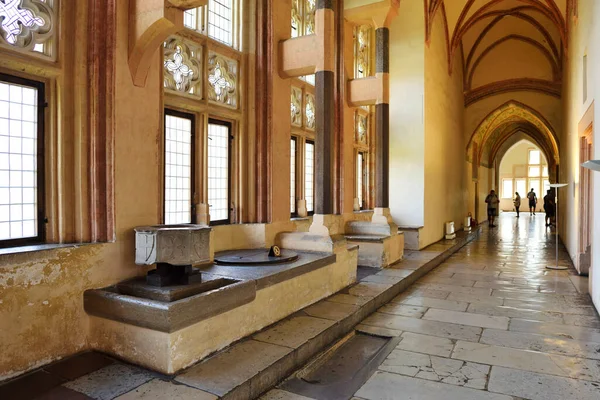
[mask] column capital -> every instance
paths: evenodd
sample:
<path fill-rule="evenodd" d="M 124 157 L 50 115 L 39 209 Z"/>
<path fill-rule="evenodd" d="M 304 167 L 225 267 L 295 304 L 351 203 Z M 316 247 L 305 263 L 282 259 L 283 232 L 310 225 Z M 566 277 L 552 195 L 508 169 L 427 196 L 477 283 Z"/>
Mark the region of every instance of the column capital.
<path fill-rule="evenodd" d="M 385 27 L 388 28 L 391 22 L 398 14 L 399 0 L 373 0 L 366 5 L 364 0 L 347 0 L 345 3 L 344 16 L 346 20 L 358 25 L 367 24 L 374 26 L 376 29 Z"/>

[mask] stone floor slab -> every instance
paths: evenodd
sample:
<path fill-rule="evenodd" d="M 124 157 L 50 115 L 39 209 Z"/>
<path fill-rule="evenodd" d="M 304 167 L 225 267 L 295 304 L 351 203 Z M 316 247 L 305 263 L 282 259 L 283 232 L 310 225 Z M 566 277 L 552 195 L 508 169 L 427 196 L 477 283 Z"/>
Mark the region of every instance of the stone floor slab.
<path fill-rule="evenodd" d="M 405 332 L 401 334 L 402 340 L 397 346 L 396 349 L 404 350 L 438 356 L 449 357 L 453 349 L 455 343 L 453 340 L 439 337 L 419 334 L 409 332 Z"/>
<path fill-rule="evenodd" d="M 113 364 L 64 384 L 63 386 L 84 394 L 97 400 L 110 400 L 122 394 L 126 393 L 147 382 L 154 378 L 153 374 L 139 368 L 123 364 Z"/>
<path fill-rule="evenodd" d="M 396 400 L 394 399 L 410 400 L 513 400 L 512 397 L 469 388 L 460 387 L 443 383 L 429 381 L 421 379 L 408 377 L 391 373 L 379 371 L 374 374 L 367 382 L 356 394 L 357 397 L 369 400 Z"/>
<path fill-rule="evenodd" d="M 536 333 L 554 337 L 571 339 L 596 343 L 600 343 L 600 330 L 592 328 L 574 326 L 570 325 L 547 323 L 520 319 L 515 318 L 511 320 L 509 330 L 521 332 Z"/>
<path fill-rule="evenodd" d="M 379 367 L 379 370 L 418 378 L 478 389 L 485 389 L 485 387 L 490 368 L 489 366 L 418 353 L 395 349 Z"/>
<path fill-rule="evenodd" d="M 260 400 L 313 400 L 313 399 L 293 393 L 279 389 L 275 389 L 270 391 L 261 397 L 260 396 Z"/>
<path fill-rule="evenodd" d="M 452 353 L 452 358 L 468 361 L 523 370 L 540 373 L 562 376 L 586 380 L 597 380 L 600 375 L 600 364 L 598 361 L 530 351 L 483 344 L 458 341 Z"/>
<path fill-rule="evenodd" d="M 525 350 L 536 351 L 552 354 L 558 354 L 568 356 L 600 360 L 600 343 L 585 342 L 563 338 L 550 338 L 546 335 L 490 329 L 485 329 L 480 339 L 480 343 Z"/>
<path fill-rule="evenodd" d="M 270 343 L 291 348 L 297 348 L 333 325 L 334 321 L 318 318 L 302 316 L 298 316 L 279 323 L 272 327 L 253 336 L 254 339 L 263 342 Z"/>
<path fill-rule="evenodd" d="M 293 350 L 285 347 L 253 340 L 248 340 L 239 343 L 212 358 L 193 367 L 177 377 L 176 381 L 219 396 L 226 394 L 241 384 L 248 381 L 254 376 Z"/>
<path fill-rule="evenodd" d="M 409 305 L 406 305 L 393 303 L 389 303 L 378 310 L 378 312 L 389 314 L 397 315 L 416 318 L 421 318 L 429 308 L 425 307 Z"/>
<path fill-rule="evenodd" d="M 216 400 L 217 396 L 202 391 L 191 387 L 170 382 L 163 381 L 159 379 L 155 379 L 131 391 L 116 398 L 115 400 L 194 400 Z"/>
<path fill-rule="evenodd" d="M 348 304 L 337 303 L 328 301 L 321 301 L 303 310 L 303 312 L 310 316 L 334 321 L 339 321 L 347 317 L 352 314 L 359 309 L 359 306 Z"/>
<path fill-rule="evenodd" d="M 482 330 L 481 328 L 443 322 L 425 320 L 379 313 L 375 313 L 363 321 L 363 324 L 404 331 L 454 339 L 458 339 L 474 341 L 478 341 Z"/>
<path fill-rule="evenodd" d="M 447 291 L 431 290 L 416 286 L 413 286 L 395 298 L 394 301 L 398 302 L 400 300 L 407 297 L 424 297 L 440 299 L 446 299 L 451 293 Z"/>
<path fill-rule="evenodd" d="M 475 327 L 499 329 L 508 329 L 509 318 L 500 316 L 493 316 L 463 312 L 434 309 L 432 308 L 427 311 L 423 317 L 423 319 L 444 322 L 449 322 L 462 325 L 475 326 Z"/>
<path fill-rule="evenodd" d="M 410 297 L 400 299 L 397 297 L 391 302 L 395 302 L 399 299 L 398 303 L 409 305 L 428 307 L 439 309 L 455 311 L 466 311 L 469 305 L 467 302 L 454 301 L 448 300 L 424 297 L 412 296 Z"/>
<path fill-rule="evenodd" d="M 337 294 L 326 299 L 329 301 L 338 303 L 354 305 L 361 306 L 367 303 L 370 299 L 365 297 L 355 296 L 348 294 Z"/>
<path fill-rule="evenodd" d="M 504 304 L 504 298 L 493 297 L 488 295 L 479 296 L 481 295 L 473 295 L 461 293 L 450 293 L 446 299 L 454 301 L 460 301 L 470 303 L 477 303 L 496 306 L 500 306 Z"/>
<path fill-rule="evenodd" d="M 596 400 L 600 398 L 600 384 L 595 383 L 519 370 L 500 367 L 492 367 L 491 373 L 488 386 L 489 391 L 515 396 L 522 398 L 534 400 Z"/>
<path fill-rule="evenodd" d="M 367 282 L 363 283 L 362 282 L 355 285 L 348 290 L 348 292 L 350 295 L 362 297 L 373 298 L 379 295 L 388 289 L 392 287 L 392 285 L 388 284 L 375 283 L 371 282 Z"/>
<path fill-rule="evenodd" d="M 492 316 L 502 316 L 512 318 L 517 318 L 533 320 L 556 323 L 562 323 L 564 322 L 562 313 L 531 310 L 523 309 L 515 307 L 482 305 L 477 303 L 472 303 L 468 308 L 467 312 Z"/>
<path fill-rule="evenodd" d="M 425 283 L 417 285 L 419 288 L 430 289 L 441 291 L 445 291 L 453 293 L 460 293 L 472 295 L 483 296 L 490 295 L 493 289 L 481 288 L 477 288 L 458 286 L 454 285 L 440 284 L 433 284 Z"/>
<path fill-rule="evenodd" d="M 429 275 L 419 280 L 418 283 L 443 284 L 456 286 L 471 287 L 476 283 L 475 280 L 457 279 L 450 278 L 446 277 L 439 277 Z"/>

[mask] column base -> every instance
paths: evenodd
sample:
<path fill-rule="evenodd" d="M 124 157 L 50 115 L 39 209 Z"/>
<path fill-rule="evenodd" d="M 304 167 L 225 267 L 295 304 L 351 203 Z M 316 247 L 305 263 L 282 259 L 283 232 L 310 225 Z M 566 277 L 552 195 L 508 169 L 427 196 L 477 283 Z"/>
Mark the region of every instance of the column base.
<path fill-rule="evenodd" d="M 343 216 L 339 215 L 327 214 L 314 214 L 312 224 L 309 229 L 309 233 L 313 235 L 326 236 L 330 236 L 339 235 L 344 233 L 344 221 Z"/>
<path fill-rule="evenodd" d="M 390 212 L 390 208 L 382 208 L 376 207 L 371 221 L 373 224 L 380 225 L 388 225 L 390 229 L 389 230 L 391 235 L 397 234 L 398 230 L 398 226 L 394 222 Z"/>

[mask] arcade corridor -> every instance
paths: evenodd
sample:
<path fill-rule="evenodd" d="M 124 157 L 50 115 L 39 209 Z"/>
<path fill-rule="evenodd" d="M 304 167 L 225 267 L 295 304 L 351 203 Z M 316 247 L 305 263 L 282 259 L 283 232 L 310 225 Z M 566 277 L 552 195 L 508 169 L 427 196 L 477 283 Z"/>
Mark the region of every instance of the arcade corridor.
<path fill-rule="evenodd" d="M 399 336 L 403 339 L 356 394 L 357 399 L 379 400 L 384 399 L 507 399 L 517 398 L 547 400 L 583 399 L 598 399 L 600 395 L 600 321 L 587 294 L 587 278 L 578 276 L 572 267 L 567 271 L 548 271 L 545 266 L 554 262 L 554 236 L 544 226 L 543 216 L 530 217 L 524 214 L 518 220 L 513 213 L 503 213 L 497 228 L 490 231 L 485 227 L 482 235 L 376 313 L 364 320 L 359 330 L 378 335 Z M 273 392 L 263 399 L 304 399 Z M 561 245 L 560 264 L 568 263 L 566 253 Z"/>

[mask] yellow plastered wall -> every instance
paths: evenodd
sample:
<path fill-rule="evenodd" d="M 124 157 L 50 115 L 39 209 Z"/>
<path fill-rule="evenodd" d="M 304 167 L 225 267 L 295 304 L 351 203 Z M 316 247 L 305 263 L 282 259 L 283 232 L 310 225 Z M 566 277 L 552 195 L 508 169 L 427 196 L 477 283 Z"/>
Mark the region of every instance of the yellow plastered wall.
<path fill-rule="evenodd" d="M 446 42 L 442 13 L 437 13 L 433 22 L 430 46 L 425 48 L 425 164 L 424 228 L 420 235 L 420 246 L 425 246 L 443 238 L 445 221 L 455 221 L 455 228 L 461 228 L 468 209 L 468 199 L 467 176 L 465 165 L 464 114 L 463 81 L 460 57 L 455 57 L 452 75 L 448 75 Z"/>
<path fill-rule="evenodd" d="M 83 309 L 83 290 L 105 286 L 145 272 L 145 268 L 134 265 L 134 226 L 159 223 L 159 140 L 162 114 L 161 93 L 162 83 L 158 51 L 145 88 L 134 87 L 128 70 L 128 3 L 118 1 L 117 8 L 116 91 L 115 173 L 116 243 L 89 245 L 79 247 L 4 256 L 0 256 L 0 340 L 4 347 L 0 355 L 0 381 L 62 357 L 87 349 L 87 315 Z"/>
<path fill-rule="evenodd" d="M 402 0 L 400 7 L 399 14 L 392 22 L 390 28 L 390 170 L 390 207 L 394 222 L 401 227 L 414 226 L 424 226 L 424 203 L 423 199 L 425 179 L 424 172 L 425 153 L 423 107 L 424 81 L 424 48 L 425 34 L 423 6 L 421 0 Z"/>
<path fill-rule="evenodd" d="M 564 123 L 561 138 L 561 181 L 569 182 L 569 187 L 559 191 L 559 216 L 560 234 L 572 259 L 577 262 L 579 250 L 579 211 L 580 206 L 579 191 L 579 123 L 590 106 L 600 94 L 600 77 L 597 72 L 600 61 L 600 53 L 598 49 L 600 42 L 600 26 L 597 22 L 600 18 L 600 2 L 591 0 L 580 0 L 577 24 L 569 18 L 570 30 L 568 53 L 564 67 L 563 89 Z M 591 296 L 597 309 L 600 309 L 600 246 L 597 236 L 600 231 L 600 173 L 594 172 L 592 176 L 593 193 L 592 208 L 592 256 L 590 274 L 590 286 Z M 583 56 L 587 55 L 587 97 L 584 101 Z M 600 156 L 600 145 L 597 133 L 594 138 L 593 150 L 595 160 Z M 594 108 L 594 121 L 600 121 L 600 108 L 597 104 Z"/>

